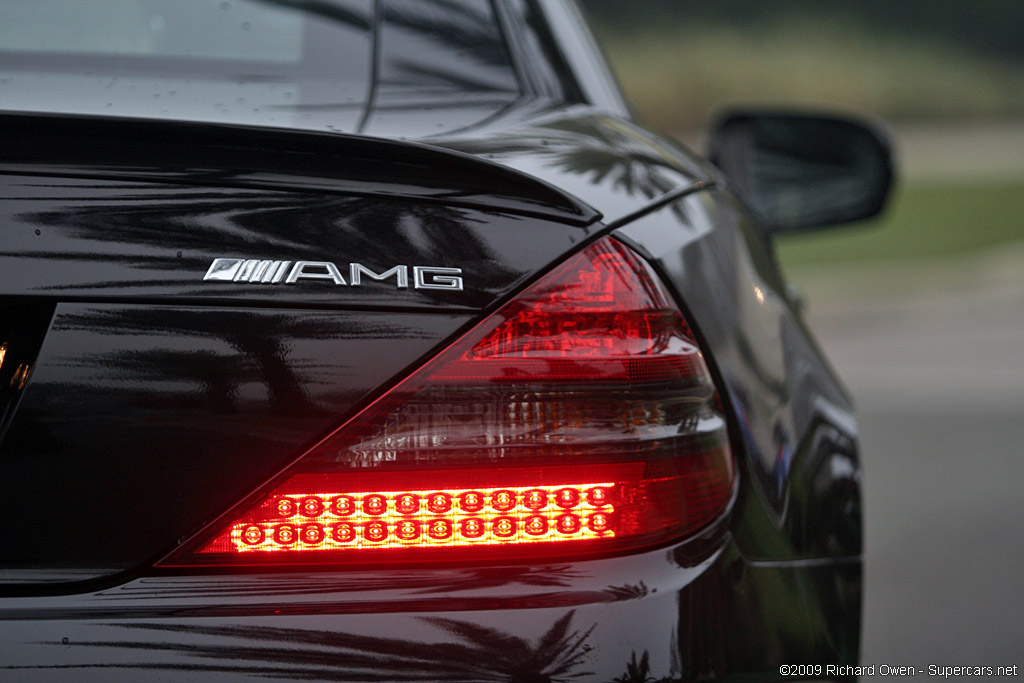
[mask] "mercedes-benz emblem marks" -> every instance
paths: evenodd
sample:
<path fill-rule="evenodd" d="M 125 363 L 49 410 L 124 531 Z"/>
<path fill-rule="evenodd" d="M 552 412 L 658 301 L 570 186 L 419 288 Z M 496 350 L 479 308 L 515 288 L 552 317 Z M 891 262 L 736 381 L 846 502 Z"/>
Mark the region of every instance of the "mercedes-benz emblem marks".
<path fill-rule="evenodd" d="M 408 288 L 410 284 L 410 271 L 412 288 L 419 290 L 448 290 L 463 291 L 462 269 L 450 267 L 396 265 L 379 273 L 361 263 L 349 263 L 345 274 L 334 262 L 268 260 L 233 258 L 215 258 L 204 276 L 204 281 L 274 285 L 283 284 L 287 285 L 308 280 L 328 281 L 338 286 L 358 287 L 369 281 L 385 283 L 390 281 L 396 288 Z"/>

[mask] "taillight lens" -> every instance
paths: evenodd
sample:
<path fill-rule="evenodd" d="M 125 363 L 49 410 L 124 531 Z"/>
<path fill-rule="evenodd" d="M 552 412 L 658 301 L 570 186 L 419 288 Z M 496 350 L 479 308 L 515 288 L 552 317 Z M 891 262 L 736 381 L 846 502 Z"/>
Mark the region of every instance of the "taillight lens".
<path fill-rule="evenodd" d="M 616 552 L 664 543 L 695 532 L 722 514 L 731 498 L 735 477 L 724 420 L 717 408 L 716 392 L 700 351 L 680 311 L 650 266 L 622 243 L 606 237 L 579 252 L 497 311 L 306 454 L 265 494 L 231 514 L 162 564 L 169 565 L 309 564 L 338 562 L 483 557 L 490 553 L 538 556 Z"/>

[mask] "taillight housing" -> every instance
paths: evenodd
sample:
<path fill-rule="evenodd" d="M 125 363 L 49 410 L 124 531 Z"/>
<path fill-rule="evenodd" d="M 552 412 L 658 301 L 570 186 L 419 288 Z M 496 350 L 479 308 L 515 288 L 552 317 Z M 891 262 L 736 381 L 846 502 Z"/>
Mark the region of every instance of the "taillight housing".
<path fill-rule="evenodd" d="M 735 475 L 725 423 L 710 374 L 687 322 L 653 269 L 628 247 L 608 236 L 578 252 L 476 326 L 317 445 L 262 492 L 236 508 L 160 564 L 167 566 L 228 565 L 296 565 L 505 557 L 586 556 L 652 547 L 693 534 L 723 514 L 733 494 Z"/>

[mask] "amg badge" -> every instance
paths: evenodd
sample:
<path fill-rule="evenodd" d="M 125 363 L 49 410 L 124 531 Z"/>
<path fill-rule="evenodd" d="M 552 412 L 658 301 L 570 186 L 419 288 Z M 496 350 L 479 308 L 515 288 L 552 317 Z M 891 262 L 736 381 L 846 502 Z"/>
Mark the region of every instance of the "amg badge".
<path fill-rule="evenodd" d="M 261 284 L 294 284 L 301 280 L 331 280 L 335 285 L 358 287 L 366 280 L 382 282 L 392 279 L 396 288 L 409 288 L 409 271 L 412 270 L 413 289 L 463 291 L 462 268 L 398 265 L 379 273 L 359 263 L 348 263 L 348 281 L 335 263 L 315 261 L 285 261 L 231 258 L 217 258 L 212 263 L 203 279 L 207 281 Z"/>

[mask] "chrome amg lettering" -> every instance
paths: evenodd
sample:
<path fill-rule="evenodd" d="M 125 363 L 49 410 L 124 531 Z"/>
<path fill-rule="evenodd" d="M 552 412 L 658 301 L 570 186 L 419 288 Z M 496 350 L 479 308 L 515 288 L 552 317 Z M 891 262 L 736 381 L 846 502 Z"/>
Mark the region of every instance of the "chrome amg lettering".
<path fill-rule="evenodd" d="M 255 260 L 218 258 L 213 261 L 204 278 L 205 281 L 249 282 L 254 283 L 272 284 L 280 282 L 291 265 L 291 261 Z"/>
<path fill-rule="evenodd" d="M 293 284 L 301 278 L 312 279 L 324 279 L 331 280 L 337 285 L 346 285 L 346 282 L 335 264 L 330 262 L 297 261 L 285 281 L 288 284 Z M 306 268 L 323 269 L 323 273 L 317 270 L 313 272 L 307 272 Z"/>
<path fill-rule="evenodd" d="M 419 266 L 413 266 L 415 289 L 450 290 L 463 291 L 463 279 L 459 276 L 463 271 L 459 268 L 454 268 Z M 430 282 L 426 279 L 429 274 Z"/>
<path fill-rule="evenodd" d="M 391 277 L 396 277 L 396 286 L 399 288 L 408 288 L 408 266 L 398 265 L 384 272 L 379 274 L 358 263 L 350 263 L 350 278 L 351 286 L 361 286 L 361 277 L 364 275 L 376 281 L 383 281 Z"/>
<path fill-rule="evenodd" d="M 361 287 L 366 279 L 381 283 L 392 281 L 397 289 L 407 289 L 410 283 L 409 265 L 396 265 L 379 272 L 360 263 L 350 263 L 348 269 L 349 279 L 348 283 L 334 262 L 314 261 L 295 261 L 230 258 L 215 258 L 204 276 L 203 281 L 272 285 L 281 284 L 293 285 L 305 281 L 329 281 L 338 286 Z M 413 288 L 419 290 L 438 290 L 463 291 L 464 285 L 461 268 L 432 266 L 411 266 Z"/>

